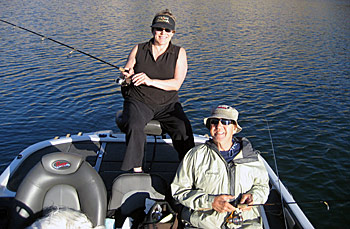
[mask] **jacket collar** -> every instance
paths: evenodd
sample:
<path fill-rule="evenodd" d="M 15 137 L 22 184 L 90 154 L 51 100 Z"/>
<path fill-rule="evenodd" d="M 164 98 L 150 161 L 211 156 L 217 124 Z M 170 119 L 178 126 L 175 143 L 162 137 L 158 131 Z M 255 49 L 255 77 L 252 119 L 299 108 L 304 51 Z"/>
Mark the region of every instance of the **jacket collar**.
<path fill-rule="evenodd" d="M 244 137 L 234 137 L 234 140 L 240 143 L 241 145 L 241 149 L 240 151 L 233 161 L 236 164 L 248 163 L 249 162 L 258 161 L 258 151 L 253 149 L 252 145 L 248 139 Z M 217 153 L 221 156 L 221 154 L 216 145 L 211 138 L 205 143 L 206 144 L 211 148 Z"/>
<path fill-rule="evenodd" d="M 258 151 L 254 149 L 251 143 L 247 138 L 243 137 L 244 138 L 238 137 L 234 137 L 236 141 L 240 142 L 241 146 L 241 150 L 242 149 L 240 153 L 238 153 L 242 155 L 241 157 L 237 157 L 232 161 L 236 164 L 246 163 L 251 162 L 258 161 Z M 240 156 L 239 154 L 238 156 Z"/>

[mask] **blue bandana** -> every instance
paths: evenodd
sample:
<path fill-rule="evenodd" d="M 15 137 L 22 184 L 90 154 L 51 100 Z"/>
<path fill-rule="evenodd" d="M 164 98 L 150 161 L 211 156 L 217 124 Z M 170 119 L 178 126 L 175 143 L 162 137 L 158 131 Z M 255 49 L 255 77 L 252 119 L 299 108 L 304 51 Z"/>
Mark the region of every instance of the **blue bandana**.
<path fill-rule="evenodd" d="M 220 151 L 220 152 L 226 161 L 227 162 L 229 162 L 233 160 L 235 156 L 239 153 L 240 149 L 240 144 L 237 142 L 233 141 L 233 146 L 229 149 L 231 150 L 225 151 Z"/>

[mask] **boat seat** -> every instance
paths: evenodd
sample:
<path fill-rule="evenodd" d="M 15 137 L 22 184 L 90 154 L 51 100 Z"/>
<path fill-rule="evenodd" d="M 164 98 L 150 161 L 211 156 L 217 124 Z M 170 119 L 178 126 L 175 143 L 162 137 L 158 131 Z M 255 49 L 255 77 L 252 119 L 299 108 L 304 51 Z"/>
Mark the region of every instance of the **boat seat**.
<path fill-rule="evenodd" d="M 161 127 L 161 125 L 159 121 L 157 120 L 151 120 L 151 121 L 147 123 L 144 129 L 144 131 L 146 135 L 155 136 L 160 136 L 164 137 L 165 136 L 165 132 Z M 121 125 L 122 127 L 122 111 L 118 111 L 116 114 L 116 123 L 120 130 L 123 131 Z"/>
<path fill-rule="evenodd" d="M 151 159 L 150 165 L 148 169 L 150 171 L 155 158 L 156 149 L 157 141 L 157 137 L 160 136 L 163 138 L 165 138 L 165 132 L 162 128 L 160 122 L 157 120 L 151 120 L 151 121 L 147 123 L 144 129 L 144 133 L 147 135 L 152 136 L 154 136 L 154 144 L 152 156 L 152 161 Z M 118 111 L 116 114 L 116 123 L 118 127 L 121 131 L 123 131 L 122 124 L 122 111 Z M 144 166 L 146 163 L 146 155 L 145 153 L 144 159 Z M 145 145 L 146 146 L 147 140 L 146 139 Z M 145 146 L 145 152 L 146 152 L 146 148 Z"/>
<path fill-rule="evenodd" d="M 142 214 L 145 207 L 145 199 L 149 198 L 161 200 L 165 200 L 168 190 L 166 181 L 160 176 L 155 174 L 139 173 L 125 173 L 118 176 L 113 182 L 111 197 L 109 201 L 108 208 L 109 211 L 115 211 L 114 215 L 116 220 L 116 228 L 122 226 L 122 224 L 126 218 L 132 216 L 133 211 L 140 209 Z"/>
<path fill-rule="evenodd" d="M 104 226 L 106 216 L 107 204 L 107 193 L 104 183 L 98 173 L 93 169 L 89 163 L 84 160 L 82 156 L 76 154 L 59 152 L 45 155 L 42 158 L 30 171 L 23 180 L 20 185 L 15 196 L 10 228 L 24 228 L 34 222 L 46 209 L 54 206 L 59 207 L 66 207 L 81 211 L 87 216 L 92 223 L 94 227 Z"/>

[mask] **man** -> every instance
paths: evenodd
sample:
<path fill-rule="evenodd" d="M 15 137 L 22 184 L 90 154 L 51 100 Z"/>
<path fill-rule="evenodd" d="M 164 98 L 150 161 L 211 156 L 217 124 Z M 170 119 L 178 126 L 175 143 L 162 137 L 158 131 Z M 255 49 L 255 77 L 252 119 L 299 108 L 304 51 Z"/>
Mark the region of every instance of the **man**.
<path fill-rule="evenodd" d="M 195 147 L 188 152 L 179 167 L 177 173 L 171 186 L 173 197 L 184 206 L 181 216 L 184 221 L 195 227 L 206 228 L 220 228 L 224 227 L 233 228 L 247 227 L 254 228 L 262 228 L 259 211 L 257 207 L 248 206 L 253 204 L 262 204 L 266 202 L 269 192 L 269 181 L 268 174 L 263 163 L 249 141 L 245 138 L 234 137 L 234 135 L 242 130 L 238 123 L 238 111 L 230 106 L 224 105 L 219 105 L 212 112 L 210 117 L 204 119 L 204 123 L 210 131 L 212 138 L 205 143 Z M 242 193 L 240 203 L 249 205 L 238 209 L 228 202 L 236 198 Z"/>

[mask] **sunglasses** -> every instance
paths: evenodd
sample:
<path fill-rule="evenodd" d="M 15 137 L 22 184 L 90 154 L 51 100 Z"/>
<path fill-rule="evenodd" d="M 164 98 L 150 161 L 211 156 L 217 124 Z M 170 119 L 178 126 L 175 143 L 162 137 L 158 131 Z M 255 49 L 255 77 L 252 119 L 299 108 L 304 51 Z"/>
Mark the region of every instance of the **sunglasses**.
<path fill-rule="evenodd" d="M 223 124 L 221 125 L 226 125 L 235 124 L 235 121 L 233 120 L 223 119 L 213 118 L 211 119 L 210 120 L 210 124 L 214 125 L 218 125 L 219 121 Z"/>
<path fill-rule="evenodd" d="M 155 27 L 154 29 L 159 32 L 162 32 L 163 30 L 168 33 L 172 32 L 172 30 L 171 29 L 163 28 Z"/>

